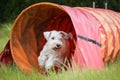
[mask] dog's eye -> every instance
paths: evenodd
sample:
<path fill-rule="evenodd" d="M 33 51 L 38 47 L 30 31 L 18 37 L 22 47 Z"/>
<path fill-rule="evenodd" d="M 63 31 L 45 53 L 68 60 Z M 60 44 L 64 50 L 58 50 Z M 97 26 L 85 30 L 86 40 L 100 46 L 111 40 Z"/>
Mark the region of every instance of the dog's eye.
<path fill-rule="evenodd" d="M 50 39 L 54 40 L 56 38 L 53 37 Z"/>

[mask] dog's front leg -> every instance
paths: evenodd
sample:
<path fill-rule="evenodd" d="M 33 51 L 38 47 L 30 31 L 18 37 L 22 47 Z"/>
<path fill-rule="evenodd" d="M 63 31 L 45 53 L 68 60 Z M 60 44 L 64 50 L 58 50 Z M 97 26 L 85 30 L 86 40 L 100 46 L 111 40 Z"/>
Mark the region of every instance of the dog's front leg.
<path fill-rule="evenodd" d="M 54 63 L 54 57 L 52 55 L 50 56 L 49 57 L 45 63 L 45 67 L 47 73 L 48 72 L 50 68 L 51 69 L 53 67 Z"/>
<path fill-rule="evenodd" d="M 38 62 L 40 67 L 44 69 L 45 67 L 45 63 L 47 59 L 47 56 L 43 55 L 40 55 L 38 58 Z"/>

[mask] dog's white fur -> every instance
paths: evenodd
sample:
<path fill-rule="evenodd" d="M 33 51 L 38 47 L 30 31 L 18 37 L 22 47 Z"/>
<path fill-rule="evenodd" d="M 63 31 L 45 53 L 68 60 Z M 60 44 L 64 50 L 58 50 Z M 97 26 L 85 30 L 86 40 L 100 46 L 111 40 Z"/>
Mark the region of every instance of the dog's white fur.
<path fill-rule="evenodd" d="M 46 71 L 47 71 L 52 68 L 55 67 L 55 66 L 59 68 L 60 66 L 61 68 L 61 63 L 63 63 L 66 56 L 67 58 L 70 53 L 70 49 L 69 38 L 72 38 L 72 35 L 70 34 L 65 33 L 67 32 L 52 30 L 54 31 L 50 31 L 44 32 L 44 36 L 47 41 L 42 50 L 40 53 L 39 57 L 38 58 L 39 66 L 45 70 Z"/>

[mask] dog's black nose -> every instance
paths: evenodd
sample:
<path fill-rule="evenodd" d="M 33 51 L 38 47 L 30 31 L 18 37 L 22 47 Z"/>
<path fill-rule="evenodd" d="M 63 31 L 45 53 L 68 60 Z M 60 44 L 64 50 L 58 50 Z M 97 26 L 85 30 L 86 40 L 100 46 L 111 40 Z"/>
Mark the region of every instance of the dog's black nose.
<path fill-rule="evenodd" d="M 60 45 L 60 44 L 56 44 L 56 45 L 59 49 Z"/>

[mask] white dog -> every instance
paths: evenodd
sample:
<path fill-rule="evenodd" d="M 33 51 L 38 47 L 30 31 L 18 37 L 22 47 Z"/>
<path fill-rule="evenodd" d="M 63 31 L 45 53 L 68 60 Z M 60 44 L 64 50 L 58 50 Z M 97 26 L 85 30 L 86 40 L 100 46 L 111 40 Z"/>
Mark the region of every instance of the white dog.
<path fill-rule="evenodd" d="M 70 48 L 69 39 L 73 37 L 72 36 L 71 34 L 67 34 L 66 32 L 53 30 L 54 31 L 50 31 L 44 32 L 44 36 L 47 41 L 42 50 L 40 53 L 40 56 L 38 58 L 39 66 L 47 72 L 49 69 L 57 67 L 58 68 L 59 68 L 63 65 L 61 64 L 64 63 L 65 58 L 71 57 L 70 56 Z"/>

